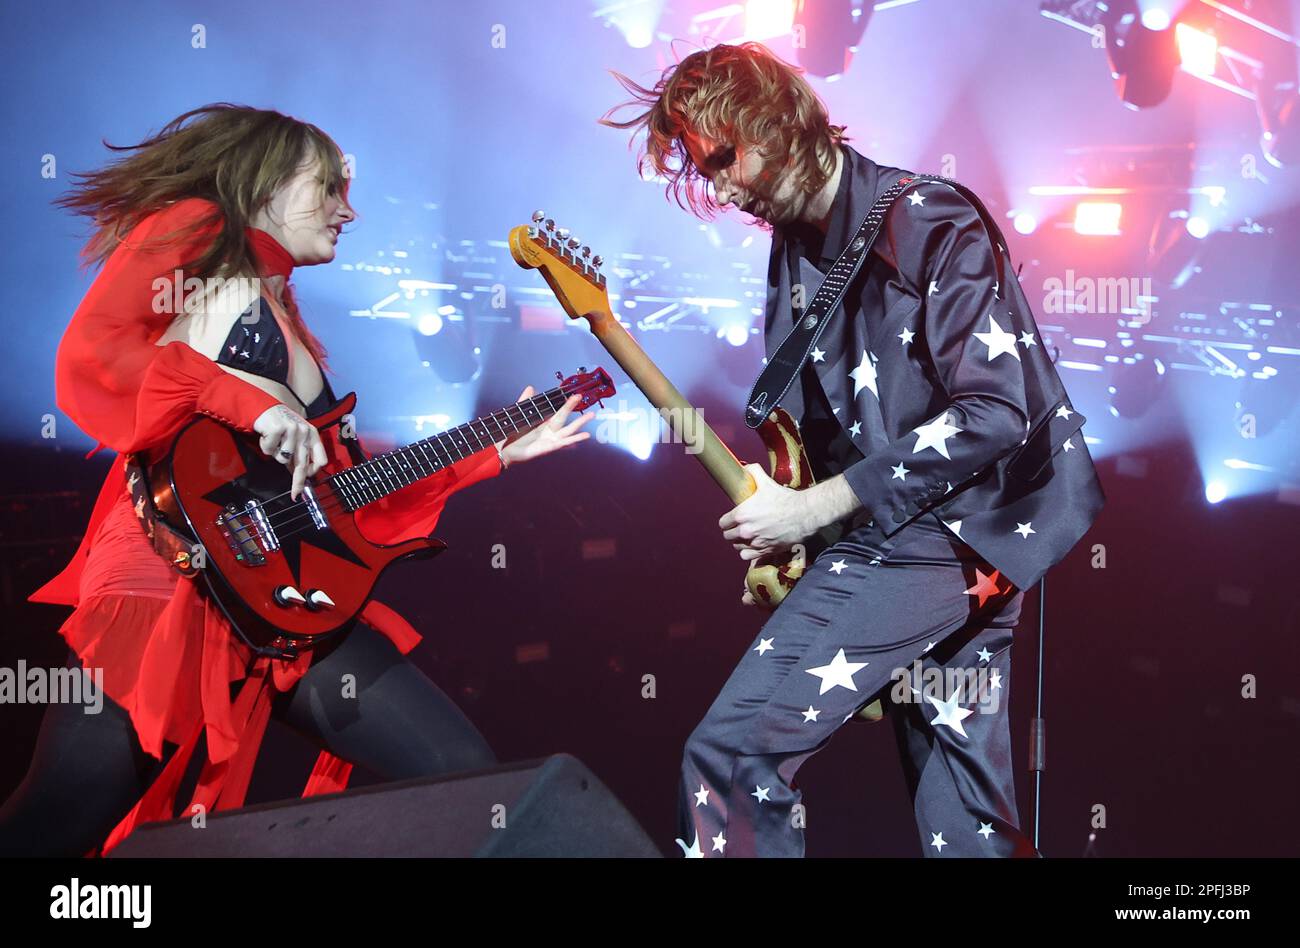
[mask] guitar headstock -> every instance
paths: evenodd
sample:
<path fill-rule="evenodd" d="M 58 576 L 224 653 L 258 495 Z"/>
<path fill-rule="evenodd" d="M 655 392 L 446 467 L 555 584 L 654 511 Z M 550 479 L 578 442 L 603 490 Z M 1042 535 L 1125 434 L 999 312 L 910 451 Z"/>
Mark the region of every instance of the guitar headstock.
<path fill-rule="evenodd" d="M 613 319 L 606 287 L 606 279 L 600 268 L 603 261 L 600 255 L 595 255 L 565 228 L 559 227 L 540 210 L 532 215 L 532 224 L 514 227 L 508 236 L 512 255 L 521 268 L 538 268 L 570 318 L 589 318 L 594 330 L 599 319 Z"/>
<path fill-rule="evenodd" d="M 565 397 L 577 394 L 582 398 L 575 410 L 579 412 L 583 411 L 605 398 L 613 396 L 616 392 L 612 379 L 604 369 L 599 367 L 589 372 L 584 367 L 580 367 L 579 372 L 566 378 L 562 378 L 559 386 Z M 555 375 L 560 379 L 560 372 Z"/>

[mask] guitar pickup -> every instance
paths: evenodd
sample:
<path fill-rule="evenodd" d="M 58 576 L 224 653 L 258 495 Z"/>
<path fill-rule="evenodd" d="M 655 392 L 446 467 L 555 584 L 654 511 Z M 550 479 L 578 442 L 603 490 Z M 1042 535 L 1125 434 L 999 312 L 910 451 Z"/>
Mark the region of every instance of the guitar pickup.
<path fill-rule="evenodd" d="M 242 511 L 231 504 L 226 507 L 216 521 L 217 526 L 227 541 L 236 559 L 248 565 L 257 566 L 266 564 L 265 554 L 279 549 L 278 539 L 260 504 L 255 501 L 248 501 Z"/>

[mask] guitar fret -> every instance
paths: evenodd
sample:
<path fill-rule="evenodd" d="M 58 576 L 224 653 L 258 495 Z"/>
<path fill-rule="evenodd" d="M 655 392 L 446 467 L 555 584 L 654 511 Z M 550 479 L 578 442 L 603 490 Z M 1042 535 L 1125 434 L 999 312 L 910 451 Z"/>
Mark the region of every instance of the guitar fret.
<path fill-rule="evenodd" d="M 560 386 L 430 437 L 376 456 L 337 473 L 329 479 L 336 496 L 345 507 L 353 511 L 418 481 L 516 433 L 539 424 L 555 413 L 568 397 Z"/>
<path fill-rule="evenodd" d="M 425 461 L 430 467 L 430 474 L 440 469 L 443 465 L 441 461 L 437 456 L 435 451 L 432 461 L 430 460 L 428 452 L 428 442 L 427 439 L 416 443 Z"/>

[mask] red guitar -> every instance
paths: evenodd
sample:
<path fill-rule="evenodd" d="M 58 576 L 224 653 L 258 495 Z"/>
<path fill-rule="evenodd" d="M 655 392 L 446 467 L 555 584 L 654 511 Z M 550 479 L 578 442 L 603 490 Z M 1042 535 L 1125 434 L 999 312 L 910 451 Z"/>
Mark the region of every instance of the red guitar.
<path fill-rule="evenodd" d="M 382 572 L 396 560 L 439 553 L 446 545 L 433 538 L 420 538 L 392 545 L 373 544 L 359 532 L 354 512 L 518 431 L 529 429 L 551 417 L 573 393 L 581 396 L 578 412 L 616 393 L 609 376 L 600 368 L 564 379 L 558 387 L 432 437 L 341 468 L 334 464 L 313 476 L 296 502 L 290 499 L 291 473 L 286 466 L 260 453 L 256 436 L 241 433 L 201 415 L 179 432 L 167 456 L 144 473 L 159 520 L 194 544 L 207 588 L 240 638 L 259 654 L 290 658 L 348 627 L 367 602 Z M 348 394 L 330 413 L 310 420 L 320 430 L 340 422 L 355 406 L 356 394 Z"/>

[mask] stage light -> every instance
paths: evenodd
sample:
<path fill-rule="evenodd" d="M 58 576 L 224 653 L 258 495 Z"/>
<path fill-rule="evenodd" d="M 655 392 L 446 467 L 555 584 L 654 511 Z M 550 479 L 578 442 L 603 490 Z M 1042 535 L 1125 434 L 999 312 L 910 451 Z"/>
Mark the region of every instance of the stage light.
<path fill-rule="evenodd" d="M 1267 161 L 1276 168 L 1300 164 L 1300 120 L 1296 117 L 1300 109 L 1300 97 L 1293 92 L 1285 94 L 1277 106 L 1261 97 L 1259 104 L 1263 129 L 1260 142 L 1261 149 Z"/>
<path fill-rule="evenodd" d="M 1076 207 L 1074 226 L 1076 233 L 1083 235 L 1118 235 L 1122 211 L 1122 207 L 1119 203 L 1105 202 L 1080 202 Z"/>
<path fill-rule="evenodd" d="M 1153 7 L 1145 10 L 1142 14 L 1142 25 L 1150 30 L 1157 31 L 1163 30 L 1168 28 L 1171 22 L 1171 18 L 1168 11 L 1159 7 Z"/>
<path fill-rule="evenodd" d="M 719 337 L 725 338 L 727 342 L 736 347 L 744 346 L 748 341 L 750 334 L 749 327 L 743 324 L 737 323 L 732 323 L 718 330 Z"/>
<path fill-rule="evenodd" d="M 1199 240 L 1204 239 L 1210 233 L 1210 224 L 1205 218 L 1198 216 L 1190 216 L 1186 223 L 1186 231 L 1193 237 Z"/>
<path fill-rule="evenodd" d="M 809 74 L 830 80 L 846 72 L 874 8 L 874 3 L 866 3 L 859 9 L 855 10 L 850 0 L 805 0 L 796 5 L 792 27 L 797 38 L 796 52 L 799 63 Z"/>
<path fill-rule="evenodd" d="M 1112 382 L 1108 387 L 1109 409 L 1113 416 L 1131 419 L 1141 418 L 1153 404 L 1161 400 L 1166 386 L 1165 365 L 1161 360 L 1144 358 L 1139 354 L 1132 357 L 1127 357 L 1113 368 Z"/>
<path fill-rule="evenodd" d="M 1227 494 L 1227 487 L 1222 481 L 1212 480 L 1206 484 L 1205 491 L 1206 500 L 1211 504 L 1217 504 L 1226 498 Z"/>
<path fill-rule="evenodd" d="M 423 314 L 417 319 L 413 338 L 417 356 L 423 365 L 430 368 L 443 380 L 450 383 L 461 383 L 473 380 L 481 369 L 479 348 L 471 345 L 464 317 L 453 305 L 444 305 L 436 311 Z"/>
<path fill-rule="evenodd" d="M 1014 215 L 1013 221 L 1014 229 L 1019 233 L 1023 235 L 1030 235 L 1037 229 L 1038 223 L 1037 219 L 1033 214 L 1026 212 L 1020 212 Z"/>
<path fill-rule="evenodd" d="M 664 0 L 634 0 L 607 7 L 609 11 L 605 25 L 611 25 L 618 29 L 630 47 L 638 49 L 646 48 L 652 43 L 664 6 Z"/>
<path fill-rule="evenodd" d="M 744 34 L 748 40 L 766 40 L 781 36 L 789 36 L 793 29 L 795 18 L 795 0 L 748 0 L 744 6 L 745 25 Z"/>
<path fill-rule="evenodd" d="M 1175 29 L 1176 45 L 1182 69 L 1191 74 L 1203 77 L 1214 76 L 1218 50 L 1217 39 L 1214 35 L 1194 28 L 1180 22 Z"/>
<path fill-rule="evenodd" d="M 1179 57 L 1174 30 L 1149 28 L 1139 14 L 1135 0 L 1120 0 L 1107 8 L 1104 20 L 1107 54 L 1117 91 L 1125 105 L 1134 109 L 1148 108 L 1159 104 L 1168 96 Z"/>

